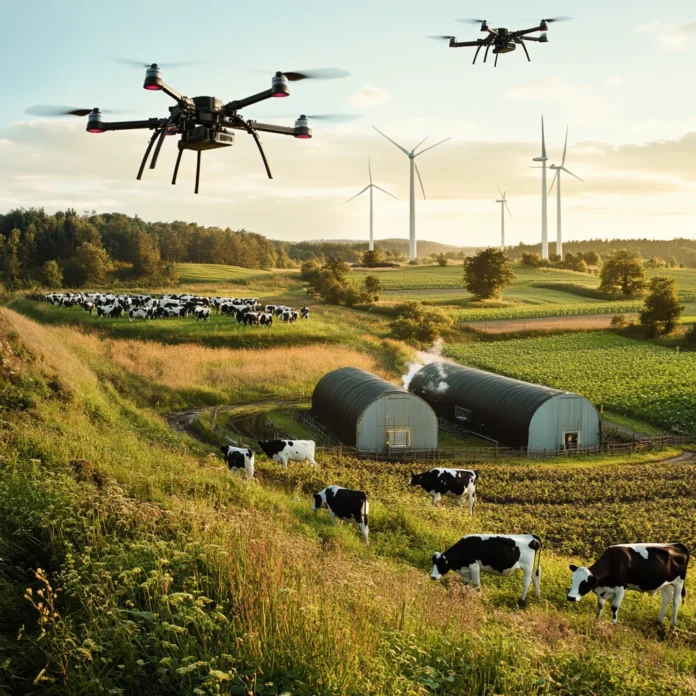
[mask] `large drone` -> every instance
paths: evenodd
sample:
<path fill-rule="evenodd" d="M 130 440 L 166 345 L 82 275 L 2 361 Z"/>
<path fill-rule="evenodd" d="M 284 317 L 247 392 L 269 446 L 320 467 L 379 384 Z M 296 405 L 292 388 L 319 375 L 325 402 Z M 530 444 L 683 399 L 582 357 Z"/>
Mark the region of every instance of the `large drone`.
<path fill-rule="evenodd" d="M 144 129 L 153 130 L 136 178 L 140 180 L 151 153 L 150 170 L 155 168 L 166 136 L 180 135 L 177 157 L 171 183 L 175 185 L 183 150 L 191 150 L 197 153 L 195 184 L 195 194 L 199 192 L 202 151 L 232 146 L 234 142 L 234 135 L 230 130 L 241 130 L 251 135 L 257 146 L 269 178 L 273 178 L 258 132 L 262 132 L 293 136 L 300 139 L 308 139 L 312 137 L 310 118 L 321 119 L 346 120 L 356 117 L 351 115 L 300 115 L 293 128 L 244 119 L 239 112 L 244 108 L 271 98 L 282 98 L 290 95 L 289 83 L 309 79 L 334 79 L 346 77 L 350 74 L 335 68 L 290 72 L 276 72 L 271 81 L 271 87 L 260 93 L 224 104 L 220 99 L 208 96 L 190 98 L 182 95 L 164 83 L 161 68 L 158 64 L 143 64 L 131 61 L 121 61 L 147 68 L 143 88 L 152 91 L 162 91 L 177 103 L 169 109 L 170 115 L 166 118 L 150 118 L 146 120 L 120 121 L 106 122 L 100 108 L 88 109 L 66 107 L 36 106 L 26 110 L 28 114 L 43 116 L 87 116 L 86 132 L 97 134 L 110 131 Z"/>
<path fill-rule="evenodd" d="M 470 47 L 477 47 L 472 64 L 475 64 L 481 48 L 485 47 L 484 62 L 486 62 L 489 50 L 492 46 L 495 57 L 494 67 L 497 67 L 498 58 L 500 54 L 508 53 L 516 50 L 517 45 L 522 46 L 528 60 L 531 61 L 525 42 L 529 41 L 541 43 L 548 43 L 547 33 L 550 23 L 570 20 L 570 17 L 557 17 L 553 18 L 542 19 L 539 25 L 528 29 L 513 31 L 506 28 L 491 29 L 486 20 L 472 19 L 461 19 L 456 21 L 471 24 L 480 24 L 481 32 L 488 33 L 487 38 L 458 43 L 455 36 L 431 36 L 427 38 L 449 41 L 449 48 Z M 538 32 L 543 32 L 540 36 L 534 37 L 529 35 Z"/>

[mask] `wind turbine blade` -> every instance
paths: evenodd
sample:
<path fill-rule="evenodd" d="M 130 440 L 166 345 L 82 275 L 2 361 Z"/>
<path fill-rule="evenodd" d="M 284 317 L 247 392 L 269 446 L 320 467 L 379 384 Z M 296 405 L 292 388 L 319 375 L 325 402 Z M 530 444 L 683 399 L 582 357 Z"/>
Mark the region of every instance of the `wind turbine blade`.
<path fill-rule="evenodd" d="M 563 154 L 561 167 L 563 168 L 563 167 L 565 163 L 567 150 L 568 134 L 568 128 L 567 126 L 566 133 L 565 142 Z"/>
<path fill-rule="evenodd" d="M 378 190 L 390 196 L 396 200 L 400 200 L 398 198 L 389 192 L 376 185 L 373 184 L 373 187 Z"/>
<path fill-rule="evenodd" d="M 497 191 L 498 190 L 501 197 L 501 199 L 503 199 L 505 198 L 505 194 L 501 191 L 499 187 L 497 187 Z"/>
<path fill-rule="evenodd" d="M 559 169 L 556 169 L 554 177 L 552 181 L 551 187 L 550 187 L 547 195 L 547 199 L 550 196 L 554 186 L 556 182 L 556 180 L 559 175 Z"/>
<path fill-rule="evenodd" d="M 544 121 L 544 117 L 542 116 L 541 124 L 542 126 L 542 157 L 545 158 L 547 157 L 546 151 L 545 140 Z"/>
<path fill-rule="evenodd" d="M 346 201 L 346 203 L 351 201 L 358 197 L 368 190 L 369 189 L 371 185 L 368 185 L 357 194 L 351 198 Z"/>
<path fill-rule="evenodd" d="M 509 215 L 512 216 L 511 212 L 508 205 L 506 201 L 504 201 L 505 208 L 506 208 Z"/>
<path fill-rule="evenodd" d="M 432 145 L 425 149 L 415 155 L 415 157 L 417 157 L 447 141 L 451 140 L 451 137 L 449 137 L 445 139 L 433 145 Z"/>
<path fill-rule="evenodd" d="M 368 157 L 368 168 L 369 178 L 370 184 L 372 184 L 372 180 L 371 165 L 370 157 Z"/>
<path fill-rule="evenodd" d="M 422 180 L 417 164 L 415 166 L 415 170 L 419 180 L 423 195 L 423 199 L 427 199 L 424 188 Z"/>
<path fill-rule="evenodd" d="M 564 167 L 563 166 L 563 171 L 564 171 L 572 176 L 577 179 L 584 183 L 585 183 L 583 179 L 574 174 Z"/>
<path fill-rule="evenodd" d="M 419 143 L 415 146 L 411 152 L 411 154 L 415 153 L 415 151 L 431 136 L 429 135 Z"/>
<path fill-rule="evenodd" d="M 390 138 L 373 126 L 373 127 L 378 133 L 384 137 L 393 144 L 405 154 L 409 157 L 411 153 L 403 147 Z"/>

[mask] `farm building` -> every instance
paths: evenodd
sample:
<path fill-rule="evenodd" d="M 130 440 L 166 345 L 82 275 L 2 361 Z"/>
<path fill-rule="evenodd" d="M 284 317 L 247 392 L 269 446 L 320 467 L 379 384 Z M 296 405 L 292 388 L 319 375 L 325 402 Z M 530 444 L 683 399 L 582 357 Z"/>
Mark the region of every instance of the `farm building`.
<path fill-rule="evenodd" d="M 327 374 L 317 383 L 312 396 L 312 415 L 346 445 L 353 446 L 359 451 L 381 451 L 406 450 L 419 451 L 435 449 L 438 445 L 438 424 L 436 415 L 430 405 L 416 395 L 377 376 L 357 368 L 347 367 L 335 370 Z"/>
<path fill-rule="evenodd" d="M 521 381 L 469 367 L 448 363 L 434 363 L 425 366 L 414 376 L 409 385 L 410 391 L 426 400 L 439 416 L 466 429 L 511 447 L 522 447 L 532 450 L 553 450 L 596 447 L 601 442 L 601 424 L 599 415 L 591 402 L 579 395 Z"/>

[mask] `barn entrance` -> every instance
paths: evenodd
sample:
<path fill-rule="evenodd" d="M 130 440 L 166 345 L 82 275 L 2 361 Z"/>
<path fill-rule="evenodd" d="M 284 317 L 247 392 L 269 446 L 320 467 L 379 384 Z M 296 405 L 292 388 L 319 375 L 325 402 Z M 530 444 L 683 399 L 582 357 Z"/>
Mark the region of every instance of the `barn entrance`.
<path fill-rule="evenodd" d="M 564 432 L 564 450 L 577 450 L 579 445 L 579 431 L 573 431 L 571 432 Z"/>

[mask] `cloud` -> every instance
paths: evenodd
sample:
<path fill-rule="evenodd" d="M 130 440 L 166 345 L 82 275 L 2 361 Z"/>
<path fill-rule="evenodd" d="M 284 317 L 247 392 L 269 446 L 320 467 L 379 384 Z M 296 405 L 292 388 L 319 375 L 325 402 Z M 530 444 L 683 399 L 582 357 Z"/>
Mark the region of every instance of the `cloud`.
<path fill-rule="evenodd" d="M 351 96 L 350 102 L 352 105 L 365 108 L 379 105 L 387 102 L 391 100 L 391 94 L 387 91 L 381 88 L 368 86 L 363 86 Z"/>
<path fill-rule="evenodd" d="M 689 44 L 696 36 L 696 22 L 692 22 L 681 25 L 670 24 L 657 21 L 653 21 L 641 26 L 637 28 L 640 33 L 653 35 L 658 46 L 668 51 L 681 51 L 686 49 Z"/>

